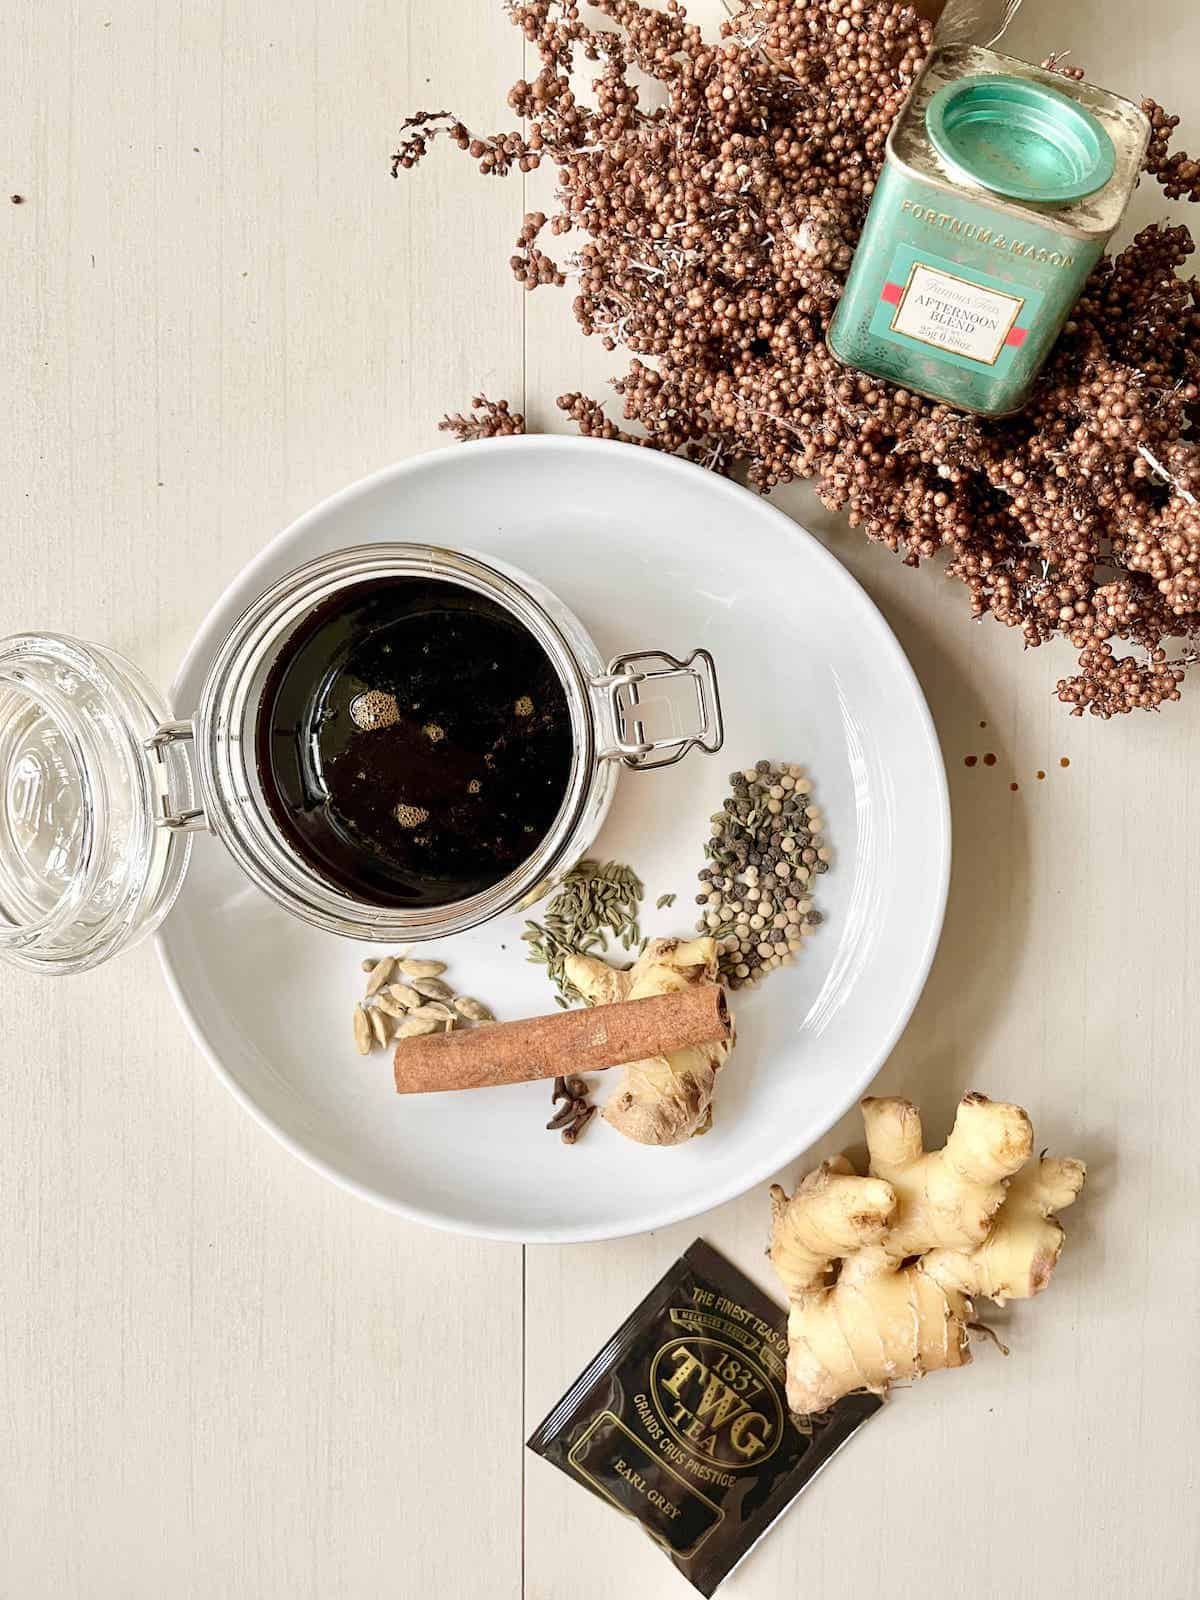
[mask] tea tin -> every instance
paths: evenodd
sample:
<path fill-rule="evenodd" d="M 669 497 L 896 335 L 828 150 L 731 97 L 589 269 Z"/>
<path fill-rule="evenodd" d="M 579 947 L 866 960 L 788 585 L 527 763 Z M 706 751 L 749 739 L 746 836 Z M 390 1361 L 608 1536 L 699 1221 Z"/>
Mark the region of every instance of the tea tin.
<path fill-rule="evenodd" d="M 828 335 L 829 350 L 842 362 L 968 412 L 998 417 L 1019 410 L 1106 243 L 1121 220 L 1138 176 L 1149 136 L 1149 123 L 1141 109 L 1120 97 L 974 45 L 952 44 L 935 51 L 889 136 L 883 168 L 839 307 Z"/>

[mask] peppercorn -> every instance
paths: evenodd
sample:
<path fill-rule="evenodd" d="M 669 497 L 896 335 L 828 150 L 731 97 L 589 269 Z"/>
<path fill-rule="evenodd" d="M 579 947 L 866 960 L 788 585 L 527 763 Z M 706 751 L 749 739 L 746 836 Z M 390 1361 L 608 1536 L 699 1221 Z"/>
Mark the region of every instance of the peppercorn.
<path fill-rule="evenodd" d="M 710 850 L 723 865 L 718 869 L 710 865 L 701 869 L 700 882 L 704 891 L 695 897 L 702 912 L 695 925 L 698 932 L 711 934 L 718 940 L 720 976 L 733 988 L 755 985 L 764 974 L 789 961 L 807 928 L 804 917 L 812 903 L 791 893 L 793 882 L 809 870 L 794 863 L 796 841 L 784 817 L 764 803 L 755 806 L 751 819 L 740 819 L 726 808 L 713 814 Z M 753 771 L 762 795 L 769 801 L 772 788 L 783 792 L 782 776 L 787 775 L 795 782 L 794 770 L 759 764 Z M 729 842 L 734 834 L 744 842 L 740 860 Z M 803 836 L 820 840 L 820 834 Z M 819 817 L 815 804 L 809 808 Z"/>

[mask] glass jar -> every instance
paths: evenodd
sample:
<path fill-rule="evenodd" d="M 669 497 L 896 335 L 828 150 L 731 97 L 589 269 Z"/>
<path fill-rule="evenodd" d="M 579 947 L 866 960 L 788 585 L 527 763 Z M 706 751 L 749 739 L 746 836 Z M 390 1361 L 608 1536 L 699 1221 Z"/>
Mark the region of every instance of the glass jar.
<path fill-rule="evenodd" d="M 310 562 L 273 585 L 243 612 L 216 653 L 193 718 L 179 721 L 138 670 L 113 651 L 52 634 L 17 635 L 0 644 L 0 959 L 46 973 L 82 972 L 132 945 L 162 922 L 181 888 L 194 833 L 207 831 L 219 838 L 249 880 L 295 917 L 334 933 L 379 943 L 426 941 L 458 933 L 536 900 L 579 860 L 595 838 L 611 802 L 620 765 L 643 771 L 676 762 L 696 748 L 715 753 L 724 737 L 713 658 L 700 648 L 683 661 L 660 651 L 633 652 L 605 663 L 583 625 L 558 598 L 529 576 L 494 560 L 444 548 L 395 542 L 342 550 Z M 493 886 L 452 904 L 397 909 L 354 899 L 325 880 L 285 839 L 267 804 L 256 762 L 256 731 L 264 685 L 280 653 L 314 609 L 352 586 L 396 576 L 440 580 L 496 601 L 539 642 L 562 684 L 569 712 L 573 752 L 566 793 L 553 824 L 527 859 Z"/>

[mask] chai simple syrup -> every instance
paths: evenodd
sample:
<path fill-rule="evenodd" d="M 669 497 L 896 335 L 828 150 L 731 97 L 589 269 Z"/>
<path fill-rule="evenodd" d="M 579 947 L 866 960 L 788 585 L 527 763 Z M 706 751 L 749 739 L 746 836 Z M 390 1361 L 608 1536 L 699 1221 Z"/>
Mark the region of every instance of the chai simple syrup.
<path fill-rule="evenodd" d="M 567 793 L 573 759 L 571 719 L 564 689 L 544 649 L 526 628 L 497 602 L 449 581 L 403 576 L 354 585 L 318 606 L 286 643 L 265 684 L 257 725 L 258 774 L 268 806 L 287 841 L 328 883 L 355 899 L 387 907 L 448 905 L 489 889 L 526 861 L 552 827 Z"/>

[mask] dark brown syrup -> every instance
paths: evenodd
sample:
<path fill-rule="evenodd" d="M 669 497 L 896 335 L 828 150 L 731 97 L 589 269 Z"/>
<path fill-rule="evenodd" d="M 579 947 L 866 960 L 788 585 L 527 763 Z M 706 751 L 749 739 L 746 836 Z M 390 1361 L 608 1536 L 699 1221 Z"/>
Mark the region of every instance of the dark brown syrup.
<path fill-rule="evenodd" d="M 549 657 L 525 626 L 495 601 L 442 580 L 398 577 L 358 584 L 322 603 L 288 641 L 265 684 L 257 725 L 257 769 L 270 810 L 289 845 L 331 885 L 358 900 L 388 907 L 445 906 L 490 888 L 527 860 L 549 832 L 562 806 L 572 773 L 573 743 L 566 694 Z"/>

